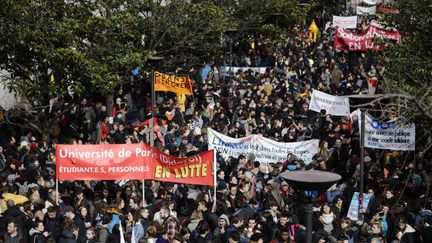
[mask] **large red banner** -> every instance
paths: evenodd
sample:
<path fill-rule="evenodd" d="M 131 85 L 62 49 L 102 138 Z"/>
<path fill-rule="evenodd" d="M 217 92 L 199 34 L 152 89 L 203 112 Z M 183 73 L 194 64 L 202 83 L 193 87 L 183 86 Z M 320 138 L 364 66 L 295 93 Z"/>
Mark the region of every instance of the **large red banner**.
<path fill-rule="evenodd" d="M 213 150 L 189 157 L 185 158 L 176 158 L 157 150 L 156 150 L 145 144 L 106 144 L 102 145 L 56 145 L 56 170 L 57 179 L 62 180 L 119 180 L 121 179 L 152 180 L 164 181 L 178 183 L 204 185 L 214 185 L 214 161 L 214 152 Z"/>
<path fill-rule="evenodd" d="M 399 14 L 400 10 L 399 12 L 399 9 L 395 8 L 389 8 L 383 7 L 379 7 L 377 11 L 382 13 L 386 13 Z"/>
<path fill-rule="evenodd" d="M 355 34 L 348 30 L 347 29 L 337 28 L 336 29 L 334 44 L 334 48 L 338 50 L 347 51 L 366 51 L 368 50 L 381 51 L 383 47 L 379 45 L 374 44 L 374 39 L 378 38 L 395 40 L 399 42 L 401 41 L 401 36 L 399 30 L 389 30 L 372 25 L 370 25 L 364 32 L 359 34 Z"/>

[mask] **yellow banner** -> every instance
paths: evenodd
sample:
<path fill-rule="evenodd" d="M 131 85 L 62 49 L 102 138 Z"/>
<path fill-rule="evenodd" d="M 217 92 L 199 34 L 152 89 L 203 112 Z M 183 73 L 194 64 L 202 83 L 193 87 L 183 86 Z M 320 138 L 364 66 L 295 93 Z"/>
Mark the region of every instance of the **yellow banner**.
<path fill-rule="evenodd" d="M 192 95 L 192 87 L 190 83 L 189 78 L 188 76 L 182 76 L 170 75 L 164 74 L 160 72 L 155 72 L 154 77 L 154 83 L 155 91 L 168 91 L 173 92 L 179 94 Z"/>

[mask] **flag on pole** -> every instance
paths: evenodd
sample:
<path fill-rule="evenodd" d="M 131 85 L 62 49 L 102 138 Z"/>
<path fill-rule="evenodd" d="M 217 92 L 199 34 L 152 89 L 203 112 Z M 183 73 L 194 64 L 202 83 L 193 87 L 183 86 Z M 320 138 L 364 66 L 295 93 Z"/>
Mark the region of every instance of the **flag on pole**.
<path fill-rule="evenodd" d="M 154 76 L 154 91 L 166 91 L 173 92 L 179 94 L 191 95 L 193 94 L 192 89 L 192 85 L 188 76 L 186 75 L 180 76 L 174 75 L 170 75 L 155 71 Z"/>
<path fill-rule="evenodd" d="M 132 230 L 131 243 L 137 243 L 136 237 L 135 234 L 135 225 L 133 225 Z"/>
<path fill-rule="evenodd" d="M 378 79 L 375 77 L 373 77 L 368 80 L 368 91 L 369 95 L 374 95 L 378 84 Z"/>
<path fill-rule="evenodd" d="M 121 221 L 119 221 L 119 225 L 120 237 L 120 243 L 126 243 L 124 236 L 124 234 Z"/>
<path fill-rule="evenodd" d="M 50 75 L 50 83 L 49 81 L 50 85 L 55 85 L 55 81 L 54 72 L 53 70 Z"/>
<path fill-rule="evenodd" d="M 165 142 L 164 139 L 164 137 L 161 132 L 160 127 L 159 125 L 156 116 L 155 118 L 154 116 L 153 121 L 154 130 L 157 135 L 157 136 L 161 142 Z M 151 119 L 149 119 L 142 122 L 136 124 L 136 127 L 140 128 L 140 127 L 144 125 L 148 125 L 150 123 Z"/>

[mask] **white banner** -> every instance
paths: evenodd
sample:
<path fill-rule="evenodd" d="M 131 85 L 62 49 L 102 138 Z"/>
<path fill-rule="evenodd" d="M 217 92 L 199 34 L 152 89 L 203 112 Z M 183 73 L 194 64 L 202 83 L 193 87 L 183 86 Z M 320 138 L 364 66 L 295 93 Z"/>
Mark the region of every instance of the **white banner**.
<path fill-rule="evenodd" d="M 386 122 L 382 122 L 367 114 L 365 114 L 365 121 L 364 146 L 370 148 L 385 149 L 392 150 L 415 151 L 415 123 L 404 124 L 398 124 L 397 120 Z"/>
<path fill-rule="evenodd" d="M 377 4 L 377 0 L 363 0 L 364 3 L 371 5 L 376 5 Z"/>
<path fill-rule="evenodd" d="M 309 105 L 309 109 L 313 111 L 320 112 L 322 108 L 326 110 L 328 114 L 336 116 L 347 116 L 350 114 L 349 103 L 349 98 L 344 96 L 335 96 L 313 89 L 311 100 Z"/>
<path fill-rule="evenodd" d="M 341 28 L 356 28 L 357 26 L 357 16 L 346 16 L 348 17 L 342 16 L 333 16 L 333 21 L 332 23 L 333 27 L 339 26 L 337 27 Z"/>
<path fill-rule="evenodd" d="M 357 6 L 357 15 L 374 15 L 376 12 L 376 6 L 369 7 L 365 7 Z"/>
<path fill-rule="evenodd" d="M 231 156 L 235 158 L 242 154 L 249 158 L 253 157 L 257 161 L 261 163 L 274 163 L 286 161 L 288 153 L 291 153 L 297 156 L 297 158 L 302 160 L 307 164 L 311 162 L 314 155 L 318 152 L 319 140 L 315 139 L 302 142 L 297 142 L 287 143 L 279 142 L 257 135 L 251 135 L 246 137 L 235 139 L 237 138 L 232 138 L 217 132 L 211 129 L 208 129 L 208 150 L 214 149 L 218 152 L 225 158 L 227 158 Z"/>
<path fill-rule="evenodd" d="M 267 67 L 233 67 L 235 66 L 231 67 L 231 72 L 235 74 L 236 72 L 240 70 L 244 72 L 248 71 L 249 69 L 255 72 L 257 72 L 263 74 L 265 73 Z M 229 66 L 220 66 L 219 68 L 220 76 L 224 76 L 228 75 L 230 68 Z"/>
<path fill-rule="evenodd" d="M 360 109 L 357 109 L 351 113 L 350 114 L 350 120 L 352 124 L 354 121 L 354 117 L 358 118 L 357 119 L 357 123 L 356 126 L 357 124 L 360 130 L 361 126 L 360 121 L 361 117 L 361 113 Z"/>

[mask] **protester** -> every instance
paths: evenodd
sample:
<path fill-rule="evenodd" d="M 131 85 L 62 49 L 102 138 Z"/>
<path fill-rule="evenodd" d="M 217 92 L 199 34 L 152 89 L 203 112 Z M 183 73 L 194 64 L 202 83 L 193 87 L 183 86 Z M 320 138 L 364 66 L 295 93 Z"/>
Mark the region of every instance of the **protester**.
<path fill-rule="evenodd" d="M 29 233 L 30 237 L 30 241 L 28 242 L 37 243 L 44 243 L 46 242 L 46 238 L 51 234 L 45 231 L 44 230 L 44 225 L 42 221 L 38 220 L 37 219 L 34 223 L 34 227 L 30 229 Z"/>
<path fill-rule="evenodd" d="M 130 76 L 132 82 L 116 88 L 114 98 L 108 102 L 97 97 L 84 97 L 70 101 L 70 105 L 54 123 L 49 134 L 38 134 L 33 131 L 13 131 L 3 139 L 0 149 L 0 177 L 1 183 L 0 214 L 0 233 L 7 242 L 108 243 L 120 241 L 122 235 L 127 242 L 278 242 L 305 242 L 305 193 L 296 190 L 279 176 L 283 171 L 318 170 L 339 173 L 343 179 L 323 192 L 309 192 L 314 207 L 313 242 L 431 242 L 432 222 L 430 191 L 432 170 L 430 149 L 414 155 L 395 151 L 366 149 L 365 175 L 360 174 L 360 149 L 358 116 L 335 116 L 325 109 L 316 112 L 309 109 L 313 89 L 337 96 L 368 93 L 368 80 L 373 77 L 383 80 L 383 66 L 374 62 L 367 52 L 339 52 L 333 48 L 334 27 L 328 27 L 314 43 L 305 36 L 307 26 L 296 25 L 291 36 L 273 38 L 253 36 L 254 45 L 249 41 L 241 41 L 233 47 L 233 58 L 227 56 L 215 57 L 213 65 L 196 65 L 189 76 L 194 82 L 192 96 L 162 92 L 156 92 L 155 148 L 176 157 L 188 157 L 208 150 L 209 128 L 233 138 L 240 138 L 254 134 L 279 142 L 297 142 L 320 139 L 318 153 L 308 162 L 289 152 L 282 161 L 272 161 L 271 165 L 248 153 L 227 157 L 217 154 L 216 183 L 214 187 L 152 181 L 143 182 L 134 180 L 100 181 L 56 181 L 55 144 L 105 144 L 150 143 L 149 117 L 151 105 L 149 79 Z M 371 198 L 367 208 L 361 209 L 358 221 L 349 218 L 349 207 L 354 194 L 360 190 L 360 176 L 364 176 L 365 191 Z M 233 65 L 245 65 L 239 71 L 224 73 L 218 67 L 231 61 Z M 367 24 L 372 18 L 361 18 L 361 24 Z M 265 66 L 262 72 L 254 68 Z"/>
<path fill-rule="evenodd" d="M 14 220 L 10 220 L 8 224 L 7 225 L 7 232 L 4 237 L 6 243 L 25 243 L 27 242 L 27 238 L 22 234 L 24 233 L 19 232 L 19 224 Z"/>

